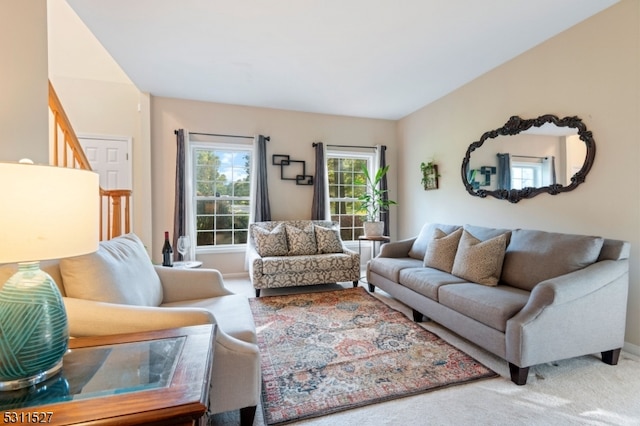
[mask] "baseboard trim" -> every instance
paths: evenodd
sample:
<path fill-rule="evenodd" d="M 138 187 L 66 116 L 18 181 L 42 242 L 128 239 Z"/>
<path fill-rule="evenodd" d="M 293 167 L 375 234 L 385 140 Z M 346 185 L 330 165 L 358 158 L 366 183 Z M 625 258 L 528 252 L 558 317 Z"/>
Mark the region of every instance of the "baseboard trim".
<path fill-rule="evenodd" d="M 625 342 L 623 348 L 624 351 L 635 355 L 640 356 L 640 346 Z"/>
<path fill-rule="evenodd" d="M 235 272 L 233 273 L 227 273 L 223 274 L 223 278 L 236 279 L 250 278 L 248 272 Z"/>

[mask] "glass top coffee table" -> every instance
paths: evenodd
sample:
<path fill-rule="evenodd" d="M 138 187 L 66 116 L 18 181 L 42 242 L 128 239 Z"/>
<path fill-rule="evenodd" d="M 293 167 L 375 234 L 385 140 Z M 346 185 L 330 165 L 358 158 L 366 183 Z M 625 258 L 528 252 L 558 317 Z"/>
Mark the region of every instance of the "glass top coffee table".
<path fill-rule="evenodd" d="M 215 334 L 215 325 L 203 325 L 169 330 L 111 336 L 71 339 L 69 343 L 69 350 L 64 358 L 62 372 L 46 381 L 30 388 L 0 392 L 0 412 L 5 423 L 30 423 L 71 424 L 83 422 L 112 422 L 131 424 L 143 423 L 182 424 L 192 424 L 206 412 L 208 398 Z"/>

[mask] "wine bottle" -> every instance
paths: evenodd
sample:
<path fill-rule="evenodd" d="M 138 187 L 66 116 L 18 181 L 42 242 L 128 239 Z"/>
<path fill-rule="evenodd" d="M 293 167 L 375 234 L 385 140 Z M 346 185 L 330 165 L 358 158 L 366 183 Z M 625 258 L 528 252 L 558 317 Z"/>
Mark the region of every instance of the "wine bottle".
<path fill-rule="evenodd" d="M 168 267 L 172 267 L 173 265 L 173 250 L 171 245 L 169 241 L 169 233 L 165 231 L 165 239 L 164 244 L 162 250 L 163 261 L 162 262 L 162 266 Z"/>

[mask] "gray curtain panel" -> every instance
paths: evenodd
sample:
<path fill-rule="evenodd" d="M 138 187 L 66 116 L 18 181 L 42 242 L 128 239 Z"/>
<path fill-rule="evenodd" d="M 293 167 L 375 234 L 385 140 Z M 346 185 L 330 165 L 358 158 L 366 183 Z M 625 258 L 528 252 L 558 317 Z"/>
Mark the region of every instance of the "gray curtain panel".
<path fill-rule="evenodd" d="M 497 181 L 497 185 L 498 189 L 511 190 L 511 165 L 510 154 L 506 153 L 498 153 L 497 156 L 498 160 Z"/>
<path fill-rule="evenodd" d="M 186 227 L 186 215 L 185 211 L 186 207 L 185 192 L 185 171 L 186 161 L 184 129 L 178 129 L 176 132 L 176 143 L 177 147 L 176 156 L 175 196 L 174 213 L 173 241 L 174 255 L 174 260 L 182 260 L 180 255 L 176 249 L 179 236 L 185 235 Z"/>
<path fill-rule="evenodd" d="M 330 218 L 326 217 L 327 208 L 326 203 L 326 193 L 328 189 L 325 184 L 325 160 L 323 144 L 322 142 L 312 143 L 315 150 L 315 175 L 313 185 L 313 195 L 311 217 L 312 220 L 330 220 Z"/>
<path fill-rule="evenodd" d="M 388 236 L 390 231 L 390 213 L 388 208 L 382 208 L 380 212 L 380 218 L 384 225 L 384 230 L 383 235 Z M 388 202 L 388 186 L 386 173 L 380 181 L 380 190 L 384 191 L 383 196 L 384 200 Z M 379 167 L 382 168 L 386 166 L 386 145 L 381 145 L 379 155 Z"/>
<path fill-rule="evenodd" d="M 256 181 L 254 207 L 254 222 L 271 221 L 271 215 L 267 181 L 267 160 L 266 145 L 267 139 L 262 135 L 258 135 L 256 138 L 256 153 L 257 157 L 255 162 L 256 166 Z"/>

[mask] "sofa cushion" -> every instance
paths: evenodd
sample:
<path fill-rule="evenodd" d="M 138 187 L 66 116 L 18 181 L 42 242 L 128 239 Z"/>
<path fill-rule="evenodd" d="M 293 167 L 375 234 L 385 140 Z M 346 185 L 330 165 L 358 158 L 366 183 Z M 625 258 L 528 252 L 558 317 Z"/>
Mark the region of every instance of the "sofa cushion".
<path fill-rule="evenodd" d="M 329 228 L 316 225 L 314 226 L 317 248 L 317 252 L 321 254 L 332 253 L 339 253 L 343 252 L 342 241 L 340 237 L 339 230 L 334 228 Z"/>
<path fill-rule="evenodd" d="M 107 241 L 101 241 L 97 252 L 85 255 L 60 260 L 60 270 L 63 280 L 67 297 L 104 302 L 144 306 L 159 306 L 163 298 L 162 285 L 143 244 L 135 234 L 127 234 Z"/>
<path fill-rule="evenodd" d="M 493 286 L 497 285 L 500 278 L 506 246 L 507 235 L 502 234 L 484 241 L 475 237 L 465 229 L 462 234 L 452 269 L 452 274 L 476 283 Z"/>
<path fill-rule="evenodd" d="M 432 240 L 435 229 L 439 229 L 446 234 L 449 234 L 462 226 L 454 225 L 440 224 L 436 223 L 432 224 L 426 223 L 422 228 L 420 232 L 409 251 L 407 256 L 423 261 L 429 244 Z"/>
<path fill-rule="evenodd" d="M 506 331 L 506 322 L 521 310 L 528 301 L 530 293 L 524 290 L 502 285 L 493 287 L 469 283 L 446 285 L 439 287 L 438 297 L 439 303 L 477 321 L 502 332 Z"/>
<path fill-rule="evenodd" d="M 493 228 L 473 225 L 465 224 L 464 229 L 478 239 L 482 241 L 488 240 L 503 234 L 506 236 L 506 242 L 507 246 L 509 245 L 512 231 L 511 229 L 501 228 Z"/>
<path fill-rule="evenodd" d="M 452 269 L 458 246 L 463 231 L 461 228 L 449 234 L 447 234 L 439 228 L 436 228 L 432 235 L 432 239 L 428 245 L 424 259 L 424 266 L 438 269 L 450 273 Z"/>
<path fill-rule="evenodd" d="M 266 229 L 259 227 L 253 227 L 253 233 L 256 249 L 261 257 L 270 256 L 282 256 L 288 254 L 288 248 L 285 228 L 283 224 L 280 224 L 271 230 Z"/>
<path fill-rule="evenodd" d="M 370 260 L 369 266 L 369 270 L 385 278 L 394 282 L 399 282 L 399 274 L 402 269 L 411 268 L 423 267 L 423 263 L 422 260 L 418 260 L 410 257 L 404 258 L 389 258 L 377 257 Z"/>
<path fill-rule="evenodd" d="M 399 271 L 399 283 L 404 286 L 418 293 L 438 302 L 438 289 L 443 285 L 467 282 L 463 279 L 458 277 L 437 269 L 426 267 L 418 268 L 407 268 Z"/>
<path fill-rule="evenodd" d="M 353 259 L 351 255 L 340 253 L 322 254 L 298 256 L 276 257 L 267 257 L 262 259 L 262 273 L 268 275 L 281 274 L 291 272 L 305 272 L 318 271 L 341 270 L 350 270 L 353 266 Z"/>
<path fill-rule="evenodd" d="M 299 228 L 289 224 L 285 224 L 288 249 L 288 255 L 292 256 L 305 255 L 312 255 L 317 253 L 317 246 L 315 236 L 314 225 L 310 223 L 303 228 Z"/>
<path fill-rule="evenodd" d="M 597 261 L 603 244 L 603 238 L 597 237 L 547 232 L 534 230 L 524 230 L 520 229 L 513 231 L 510 244 L 505 255 L 502 279 L 505 283 L 521 289 L 530 290 L 540 282 L 581 269 Z"/>

